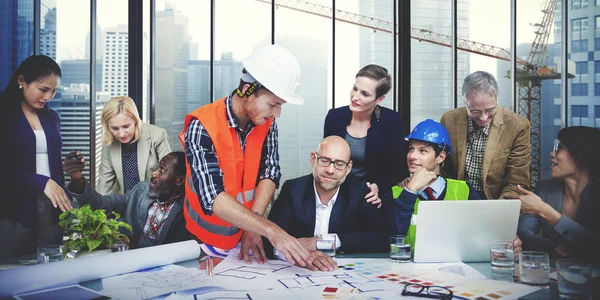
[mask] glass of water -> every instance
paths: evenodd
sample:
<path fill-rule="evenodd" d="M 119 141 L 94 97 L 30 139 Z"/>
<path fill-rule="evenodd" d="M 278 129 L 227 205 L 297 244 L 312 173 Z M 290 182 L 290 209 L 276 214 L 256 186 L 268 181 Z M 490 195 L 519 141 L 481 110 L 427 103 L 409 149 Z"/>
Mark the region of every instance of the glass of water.
<path fill-rule="evenodd" d="M 533 285 L 549 285 L 549 257 L 547 253 L 534 251 L 524 251 L 519 254 L 519 263 L 520 279 L 521 283 Z"/>
<path fill-rule="evenodd" d="M 336 246 L 337 234 L 326 234 L 320 235 L 320 234 L 316 236 L 316 249 L 331 257 L 335 257 L 336 251 Z"/>
<path fill-rule="evenodd" d="M 491 240 L 490 243 L 490 249 L 491 265 L 492 271 L 500 271 L 513 272 L 515 264 L 514 263 L 514 249 L 513 240 Z"/>
<path fill-rule="evenodd" d="M 411 262 L 411 246 L 407 239 L 405 235 L 390 235 L 390 257 L 392 262 Z"/>
<path fill-rule="evenodd" d="M 39 246 L 37 250 L 37 255 L 38 253 L 37 260 L 38 264 L 50 263 L 64 260 L 63 247 L 62 245 L 47 245 L 45 246 Z"/>
<path fill-rule="evenodd" d="M 574 297 L 572 298 L 588 297 L 592 294 L 592 268 L 590 264 L 578 259 L 558 259 L 557 264 L 558 290 L 562 298 L 567 298 Z"/>
<path fill-rule="evenodd" d="M 111 246 L 111 252 L 120 252 L 129 250 L 129 243 L 128 239 L 124 238 L 122 238 L 118 240 Z"/>

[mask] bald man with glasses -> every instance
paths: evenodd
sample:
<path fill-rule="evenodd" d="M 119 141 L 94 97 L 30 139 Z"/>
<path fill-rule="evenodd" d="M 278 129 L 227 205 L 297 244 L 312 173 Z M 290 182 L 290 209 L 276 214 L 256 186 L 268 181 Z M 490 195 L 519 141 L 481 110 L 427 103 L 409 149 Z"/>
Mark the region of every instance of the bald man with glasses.
<path fill-rule="evenodd" d="M 472 185 L 482 197 L 489 199 L 513 199 L 519 196 L 516 185 L 530 186 L 530 121 L 510 110 L 498 106 L 498 85 L 493 75 L 483 71 L 477 71 L 466 77 L 463 83 L 462 96 L 465 106 L 444 113 L 440 121 L 446 128 L 450 136 L 451 143 L 456 149 L 444 167 L 446 177 L 465 181 Z"/>
<path fill-rule="evenodd" d="M 337 234 L 336 247 L 339 251 L 352 253 L 363 252 L 384 252 L 389 250 L 389 244 L 386 223 L 376 206 L 365 201 L 365 197 L 370 191 L 366 183 L 351 174 L 352 163 L 350 156 L 351 151 L 347 142 L 339 136 L 329 136 L 320 143 L 316 152 L 310 152 L 310 163 L 313 170 L 312 174 L 288 180 L 284 183 L 280 193 L 269 214 L 269 219 L 301 242 L 310 251 L 316 251 L 316 235 Z M 267 247 L 272 249 L 265 238 L 265 252 L 272 255 L 273 251 L 268 251 Z"/>

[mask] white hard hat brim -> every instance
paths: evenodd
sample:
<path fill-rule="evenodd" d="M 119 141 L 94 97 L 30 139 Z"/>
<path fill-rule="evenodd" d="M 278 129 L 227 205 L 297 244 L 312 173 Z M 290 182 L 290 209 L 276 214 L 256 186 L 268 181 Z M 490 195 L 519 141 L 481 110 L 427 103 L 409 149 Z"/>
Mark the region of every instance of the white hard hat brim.
<path fill-rule="evenodd" d="M 280 96 L 276 94 L 274 94 L 278 97 L 290 104 L 299 105 L 300 105 L 304 104 L 304 100 L 300 95 L 296 94 L 289 95 L 285 96 Z"/>

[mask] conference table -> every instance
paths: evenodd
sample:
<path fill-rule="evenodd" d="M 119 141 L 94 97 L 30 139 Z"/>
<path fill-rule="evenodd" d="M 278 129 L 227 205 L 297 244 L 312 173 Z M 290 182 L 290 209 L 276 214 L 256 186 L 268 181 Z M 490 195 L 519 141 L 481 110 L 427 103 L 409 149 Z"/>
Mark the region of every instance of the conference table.
<path fill-rule="evenodd" d="M 542 288 L 536 292 L 530 294 L 519 298 L 528 300 L 537 299 L 559 299 L 558 290 L 557 292 L 556 282 L 551 280 L 550 285 Z M 382 258 L 389 259 L 389 253 L 376 253 L 354 254 L 341 254 L 337 253 L 336 258 Z M 490 262 L 477 262 L 475 263 L 465 263 L 469 266 L 475 269 L 488 278 L 492 278 L 492 272 Z M 203 254 L 199 259 L 190 260 L 174 264 L 189 268 L 198 268 L 202 270 L 206 267 L 201 262 L 201 258 L 206 255 Z M 98 279 L 80 283 L 83 286 L 98 291 L 102 291 L 102 280 Z M 391 260 L 389 264 L 392 264 Z M 512 282 L 518 282 L 517 280 Z M 518 265 L 516 265 L 517 269 Z"/>

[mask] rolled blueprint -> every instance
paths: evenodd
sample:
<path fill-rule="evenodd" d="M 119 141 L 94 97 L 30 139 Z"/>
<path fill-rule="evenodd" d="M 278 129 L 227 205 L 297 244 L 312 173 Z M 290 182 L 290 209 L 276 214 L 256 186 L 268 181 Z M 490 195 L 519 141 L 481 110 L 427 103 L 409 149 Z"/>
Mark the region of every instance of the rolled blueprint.
<path fill-rule="evenodd" d="M 198 258 L 201 254 L 199 244 L 195 241 L 189 241 L 181 242 L 101 255 L 84 257 L 46 264 L 27 266 L 0 271 L 0 298 L 32 291 L 81 283 L 86 281 L 99 279 L 149 268 L 166 265 Z"/>

